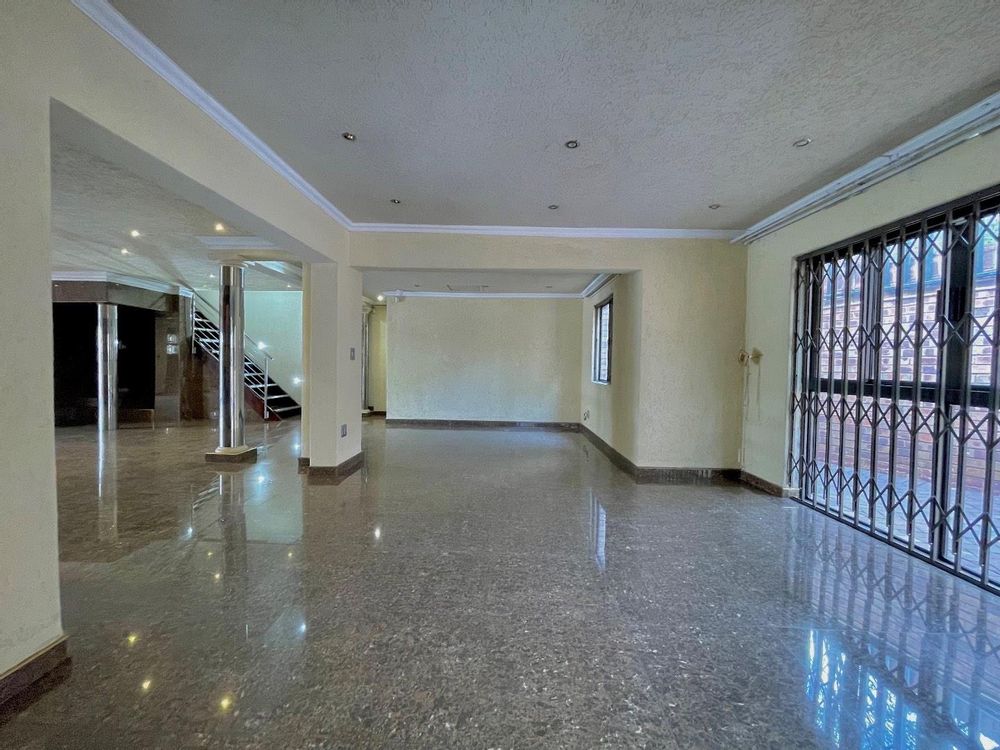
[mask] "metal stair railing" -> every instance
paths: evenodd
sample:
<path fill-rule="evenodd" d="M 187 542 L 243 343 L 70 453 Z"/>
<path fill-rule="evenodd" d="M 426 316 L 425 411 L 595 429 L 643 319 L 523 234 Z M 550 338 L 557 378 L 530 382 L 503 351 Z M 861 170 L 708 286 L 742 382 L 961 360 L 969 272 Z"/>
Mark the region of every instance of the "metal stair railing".
<path fill-rule="evenodd" d="M 245 384 L 263 404 L 263 419 L 268 422 L 272 411 L 269 406 L 269 364 L 273 357 L 261 348 L 257 342 L 244 333 L 244 374 Z M 220 361 L 221 335 L 219 328 L 219 310 L 195 291 L 192 309 L 192 328 L 194 341 L 217 361 Z M 214 319 L 205 314 L 205 310 L 214 313 Z M 210 325 L 199 325 L 199 318 Z M 261 357 L 260 362 L 254 357 Z"/>

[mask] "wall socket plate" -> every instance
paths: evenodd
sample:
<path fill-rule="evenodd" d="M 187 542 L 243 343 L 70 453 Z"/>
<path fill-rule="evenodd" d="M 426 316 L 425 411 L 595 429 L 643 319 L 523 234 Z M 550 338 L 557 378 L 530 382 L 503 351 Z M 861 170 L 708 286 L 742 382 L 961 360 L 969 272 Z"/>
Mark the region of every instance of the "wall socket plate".
<path fill-rule="evenodd" d="M 340 431 L 340 435 L 342 438 L 347 436 L 348 432 L 348 425 L 346 424 L 342 424 L 341 427 Z"/>
<path fill-rule="evenodd" d="M 355 347 L 351 347 L 350 350 L 350 360 L 353 361 L 356 359 Z"/>

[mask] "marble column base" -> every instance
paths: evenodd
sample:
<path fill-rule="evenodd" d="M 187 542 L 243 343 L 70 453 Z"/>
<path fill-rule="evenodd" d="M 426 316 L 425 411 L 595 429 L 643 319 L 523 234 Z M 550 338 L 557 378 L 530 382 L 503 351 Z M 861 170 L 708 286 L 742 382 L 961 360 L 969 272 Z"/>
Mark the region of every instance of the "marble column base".
<path fill-rule="evenodd" d="M 212 452 L 205 454 L 205 461 L 211 463 L 256 463 L 258 455 L 257 447 L 239 446 L 231 448 L 219 448 Z"/>

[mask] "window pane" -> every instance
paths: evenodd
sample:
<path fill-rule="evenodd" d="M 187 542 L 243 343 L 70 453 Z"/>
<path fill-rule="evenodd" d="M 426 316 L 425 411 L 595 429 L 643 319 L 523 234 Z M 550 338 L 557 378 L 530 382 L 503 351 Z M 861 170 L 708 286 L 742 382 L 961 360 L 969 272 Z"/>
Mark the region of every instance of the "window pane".
<path fill-rule="evenodd" d="M 603 303 L 595 308 L 595 324 L 594 369 L 594 380 L 598 382 L 610 382 L 610 348 L 612 304 L 610 298 L 607 302 Z"/>

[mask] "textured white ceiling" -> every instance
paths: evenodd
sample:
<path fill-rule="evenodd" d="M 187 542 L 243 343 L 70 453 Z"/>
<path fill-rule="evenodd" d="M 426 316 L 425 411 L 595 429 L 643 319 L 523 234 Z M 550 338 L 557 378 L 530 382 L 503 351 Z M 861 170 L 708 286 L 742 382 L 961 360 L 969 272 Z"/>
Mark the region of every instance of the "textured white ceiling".
<path fill-rule="evenodd" d="M 1000 84 L 1000 3 L 995 0 L 631 0 L 525 0 L 514 4 L 468 0 L 344 0 L 281 2 L 270 0 L 113 0 L 113 5 L 354 221 L 447 224 L 735 229 L 748 225 L 995 91 Z M 814 140 L 807 149 L 792 148 L 791 143 L 804 135 Z M 574 152 L 561 146 L 570 137 L 582 142 Z M 339 137 L 345 129 L 359 134 L 354 144 Z"/>
<path fill-rule="evenodd" d="M 200 207 L 180 198 L 158 186 L 59 138 L 54 138 L 52 145 L 52 246 L 54 270 L 86 270 L 107 271 L 174 283 L 194 288 L 210 288 L 217 283 L 210 274 L 217 274 L 219 257 L 233 251 L 215 251 L 205 246 L 197 237 L 221 234 L 214 230 L 218 218 Z M 247 289 L 256 290 L 282 290 L 301 287 L 296 278 L 280 279 L 251 267 L 246 274 Z M 227 226 L 225 236 L 246 234 L 237 227 Z M 132 238 L 129 232 L 134 229 L 140 231 L 141 237 Z M 285 253 L 277 250 L 268 255 L 285 258 Z M 130 251 L 128 255 L 121 254 L 122 247 Z"/>
<path fill-rule="evenodd" d="M 378 294 L 397 290 L 423 292 L 475 292 L 487 294 L 511 293 L 558 294 L 579 294 L 595 279 L 595 274 L 586 272 L 581 273 L 548 271 L 366 271 L 363 275 L 363 288 L 365 295 L 374 300 Z"/>

